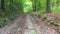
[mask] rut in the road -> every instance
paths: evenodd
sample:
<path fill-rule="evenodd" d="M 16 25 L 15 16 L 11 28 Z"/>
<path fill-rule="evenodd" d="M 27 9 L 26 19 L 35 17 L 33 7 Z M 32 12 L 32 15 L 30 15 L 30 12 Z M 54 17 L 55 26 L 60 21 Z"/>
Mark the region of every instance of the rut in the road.
<path fill-rule="evenodd" d="M 25 25 L 26 29 L 24 30 L 24 34 L 37 34 L 37 32 L 36 32 L 31 20 L 29 15 L 27 15 L 25 19 Z"/>
<path fill-rule="evenodd" d="M 54 29 L 48 28 L 48 27 L 43 25 L 43 24 L 37 22 L 34 18 L 29 15 L 27 15 L 25 19 L 25 27 L 28 29 L 24 29 L 24 34 L 58 34 Z"/>
<path fill-rule="evenodd" d="M 0 34 L 58 34 L 56 32 L 51 29 L 49 29 L 42 24 L 37 22 L 34 18 L 27 14 L 26 16 L 26 14 L 21 16 L 20 16 L 16 19 L 13 21 L 11 22 L 14 24 L 12 24 L 8 26 L 8 25 L 4 27 L 1 29 L 0 30 Z"/>

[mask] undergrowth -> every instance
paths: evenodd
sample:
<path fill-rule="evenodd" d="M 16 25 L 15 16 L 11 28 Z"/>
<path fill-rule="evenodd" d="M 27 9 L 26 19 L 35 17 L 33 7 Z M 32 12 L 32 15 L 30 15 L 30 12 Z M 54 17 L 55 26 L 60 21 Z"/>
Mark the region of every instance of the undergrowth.
<path fill-rule="evenodd" d="M 16 16 L 20 15 L 20 12 L 16 11 L 18 12 L 10 13 L 2 13 L 4 12 L 0 13 L 0 27 L 1 27 L 5 26 L 8 21 L 13 20 L 17 17 Z"/>
<path fill-rule="evenodd" d="M 57 27 L 59 26 L 57 21 L 48 20 L 47 18 L 48 14 L 43 12 L 33 12 L 31 13 L 35 15 L 39 18 L 42 18 L 43 19 L 54 26 Z"/>

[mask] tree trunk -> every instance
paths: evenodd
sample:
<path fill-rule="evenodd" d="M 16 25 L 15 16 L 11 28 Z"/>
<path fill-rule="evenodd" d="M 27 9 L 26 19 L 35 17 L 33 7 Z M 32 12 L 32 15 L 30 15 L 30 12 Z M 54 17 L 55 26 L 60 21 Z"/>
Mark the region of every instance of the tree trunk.
<path fill-rule="evenodd" d="M 51 13 L 50 2 L 50 0 L 47 0 L 46 5 L 46 13 Z"/>
<path fill-rule="evenodd" d="M 36 11 L 36 0 L 32 0 L 32 3 L 33 11 Z"/>
<path fill-rule="evenodd" d="M 11 5 L 10 3 L 11 7 L 10 8 L 12 12 L 13 10 L 13 0 L 10 0 Z"/>
<path fill-rule="evenodd" d="M 58 12 L 59 10 L 60 1 L 58 0 L 56 1 L 57 7 Z"/>
<path fill-rule="evenodd" d="M 4 11 L 5 11 L 5 1 L 3 0 L 1 0 L 1 10 Z"/>

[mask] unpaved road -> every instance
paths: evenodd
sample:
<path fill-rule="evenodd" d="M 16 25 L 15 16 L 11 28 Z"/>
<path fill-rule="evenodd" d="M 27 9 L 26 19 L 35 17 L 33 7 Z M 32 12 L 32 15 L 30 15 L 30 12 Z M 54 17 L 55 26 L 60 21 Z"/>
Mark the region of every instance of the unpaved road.
<path fill-rule="evenodd" d="M 52 29 L 50 29 L 46 27 L 42 24 L 38 24 L 33 18 L 32 16 L 31 18 L 31 16 L 27 14 L 28 15 L 23 15 L 18 17 L 18 18 L 11 22 L 14 24 L 8 25 L 7 25 L 1 29 L 0 30 L 0 34 L 59 34 L 57 33 Z"/>

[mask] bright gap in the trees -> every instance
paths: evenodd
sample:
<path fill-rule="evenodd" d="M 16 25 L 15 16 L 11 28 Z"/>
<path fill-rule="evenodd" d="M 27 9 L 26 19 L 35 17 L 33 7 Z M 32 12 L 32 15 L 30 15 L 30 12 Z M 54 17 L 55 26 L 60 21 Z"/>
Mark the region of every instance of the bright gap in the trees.
<path fill-rule="evenodd" d="M 32 11 L 32 4 L 31 0 L 24 0 L 24 12 L 28 12 Z"/>

